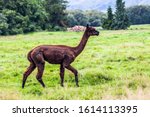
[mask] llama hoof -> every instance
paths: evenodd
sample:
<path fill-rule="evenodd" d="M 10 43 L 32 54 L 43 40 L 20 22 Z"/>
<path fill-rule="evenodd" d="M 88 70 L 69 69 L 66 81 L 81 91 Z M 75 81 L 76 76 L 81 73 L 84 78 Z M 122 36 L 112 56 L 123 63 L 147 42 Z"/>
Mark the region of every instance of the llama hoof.
<path fill-rule="evenodd" d="M 62 85 L 61 83 L 61 87 L 64 87 L 63 83 Z"/>
<path fill-rule="evenodd" d="M 79 87 L 78 83 L 76 86 Z"/>
<path fill-rule="evenodd" d="M 43 88 L 45 88 L 45 85 L 42 85 Z"/>
<path fill-rule="evenodd" d="M 22 89 L 24 89 L 24 86 L 22 84 Z"/>

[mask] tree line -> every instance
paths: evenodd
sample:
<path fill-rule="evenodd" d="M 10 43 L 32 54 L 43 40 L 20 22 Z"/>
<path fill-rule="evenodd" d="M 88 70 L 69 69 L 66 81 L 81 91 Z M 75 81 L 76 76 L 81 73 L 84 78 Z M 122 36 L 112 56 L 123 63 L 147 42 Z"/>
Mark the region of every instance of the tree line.
<path fill-rule="evenodd" d="M 127 14 L 130 22 L 132 24 L 150 24 L 150 6 L 149 5 L 145 6 L 140 5 L 138 6 L 133 6 L 126 9 Z"/>
<path fill-rule="evenodd" d="M 67 20 L 66 19 L 67 14 L 65 12 L 67 5 L 67 1 L 65 0 L 0 0 L 0 35 L 11 35 L 15 34 L 32 32 L 36 31 L 45 30 L 63 30 L 64 24 L 63 26 L 63 21 Z"/>
<path fill-rule="evenodd" d="M 116 9 L 114 13 L 113 12 L 110 6 L 109 9 L 108 7 L 107 14 L 99 11 L 93 10 L 84 11 L 80 10 L 66 10 L 68 4 L 67 0 L 0 0 L 0 35 L 12 35 L 16 34 L 32 32 L 44 30 L 53 31 L 66 30 L 67 27 L 72 27 L 76 25 L 80 25 L 84 26 L 87 24 L 97 27 L 97 26 L 101 26 L 105 29 L 112 29 L 110 30 L 117 29 L 126 29 L 129 25 L 136 24 L 149 24 L 150 22 L 150 6 L 135 6 L 127 8 L 125 8 L 125 4 L 126 3 L 121 0 L 116 0 Z"/>

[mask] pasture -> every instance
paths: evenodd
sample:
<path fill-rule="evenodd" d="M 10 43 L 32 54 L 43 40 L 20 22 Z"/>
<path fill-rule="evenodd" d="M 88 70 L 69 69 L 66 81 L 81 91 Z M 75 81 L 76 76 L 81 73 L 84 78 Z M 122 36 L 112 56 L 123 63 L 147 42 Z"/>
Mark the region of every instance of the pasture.
<path fill-rule="evenodd" d="M 22 80 L 22 76 L 24 72 L 29 65 L 29 63 L 26 57 L 28 52 L 33 48 L 38 45 L 48 44 L 57 45 L 62 45 L 75 46 L 79 43 L 82 36 L 83 32 L 39 32 L 22 35 L 10 36 L 0 36 L 0 99 L 4 100 L 11 99 L 24 99 L 59 100 L 85 100 L 118 99 L 150 99 L 150 25 L 141 25 L 137 26 L 131 26 L 128 30 L 110 31 L 106 31 L 102 30 L 100 35 L 97 37 L 91 37 L 88 42 L 84 50 L 77 58 L 72 65 L 78 70 L 79 74 L 79 88 L 75 86 L 74 75 L 70 71 L 66 70 L 65 75 L 64 88 L 60 87 L 59 65 L 54 65 L 46 63 L 45 69 L 43 77 L 43 81 L 45 82 L 46 88 L 42 88 L 42 87 L 36 79 L 37 70 L 34 71 L 28 78 L 24 89 L 21 88 Z"/>

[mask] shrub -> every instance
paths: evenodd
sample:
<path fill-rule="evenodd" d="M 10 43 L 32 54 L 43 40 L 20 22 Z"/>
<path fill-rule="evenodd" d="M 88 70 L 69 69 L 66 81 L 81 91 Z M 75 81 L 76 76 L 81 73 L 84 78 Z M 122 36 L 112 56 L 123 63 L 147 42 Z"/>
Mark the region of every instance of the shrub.
<path fill-rule="evenodd" d="M 1 12 L 0 14 L 0 35 L 7 35 L 7 33 L 6 33 L 8 28 L 7 19 Z"/>

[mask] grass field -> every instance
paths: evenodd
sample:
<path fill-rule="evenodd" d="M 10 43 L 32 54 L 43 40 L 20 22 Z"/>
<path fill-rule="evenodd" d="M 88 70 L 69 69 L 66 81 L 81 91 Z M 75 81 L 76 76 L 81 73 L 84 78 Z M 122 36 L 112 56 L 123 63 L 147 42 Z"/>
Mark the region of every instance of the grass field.
<path fill-rule="evenodd" d="M 46 85 L 45 89 L 41 87 L 41 86 L 35 78 L 36 74 L 36 70 L 30 75 L 26 82 L 25 89 L 21 89 L 22 76 L 29 64 L 26 56 L 29 50 L 38 45 L 47 44 L 58 44 L 74 46 L 78 44 L 80 40 L 83 33 L 71 32 L 44 32 L 32 33 L 24 35 L 10 36 L 0 36 L 0 99 L 42 99 L 65 100 L 92 99 L 90 100 L 97 99 L 95 100 L 104 99 L 150 99 L 150 25 L 143 25 L 139 26 L 131 26 L 128 30 L 112 31 L 101 31 L 100 36 L 96 37 L 91 37 L 88 42 L 85 49 L 77 59 L 71 64 L 79 71 L 79 83 L 80 87 L 78 89 L 75 85 L 74 76 L 70 71 L 66 70 L 65 75 L 65 86 L 63 89 L 60 85 L 59 70 L 59 65 L 52 65 L 47 63 L 44 72 L 43 79 Z"/>

